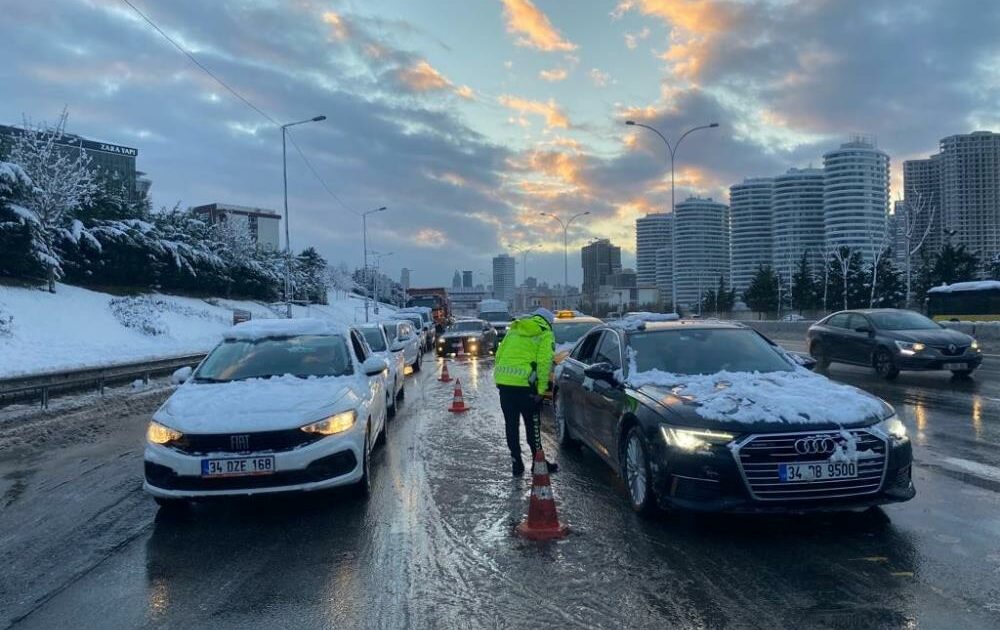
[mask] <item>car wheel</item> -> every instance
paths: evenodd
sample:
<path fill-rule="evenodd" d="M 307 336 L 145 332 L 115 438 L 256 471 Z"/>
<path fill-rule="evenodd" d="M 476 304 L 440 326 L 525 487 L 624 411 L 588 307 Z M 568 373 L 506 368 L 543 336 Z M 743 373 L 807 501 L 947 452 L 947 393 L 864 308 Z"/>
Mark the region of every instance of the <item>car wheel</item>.
<path fill-rule="evenodd" d="M 556 428 L 557 439 L 561 448 L 575 448 L 579 447 L 580 442 L 573 437 L 566 418 L 564 397 L 561 390 L 556 390 L 553 405 L 553 411 Z"/>
<path fill-rule="evenodd" d="M 953 377 L 957 378 L 962 379 L 970 378 L 974 370 L 970 369 L 964 370 L 952 370 Z"/>
<path fill-rule="evenodd" d="M 890 352 L 884 348 L 878 348 L 875 353 L 873 360 L 873 365 L 876 372 L 880 377 L 886 380 L 893 380 L 898 376 L 899 370 Z"/>
<path fill-rule="evenodd" d="M 816 369 L 824 370 L 828 368 L 830 364 L 830 359 L 826 354 L 820 342 L 814 341 L 810 347 L 810 355 L 816 362 Z"/>
<path fill-rule="evenodd" d="M 392 392 L 396 391 L 395 390 L 395 383 L 393 383 L 392 389 L 387 391 L 386 398 L 386 412 L 387 418 L 394 418 L 396 414 L 396 399 Z"/>
<path fill-rule="evenodd" d="M 363 450 L 362 469 L 362 476 L 355 484 L 353 488 L 355 495 L 362 498 L 368 498 L 371 493 L 370 458 L 370 425 L 366 430 Z"/>
<path fill-rule="evenodd" d="M 401 388 L 400 388 L 398 393 L 397 396 L 397 405 L 403 403 L 405 399 L 405 382 Z"/>
<path fill-rule="evenodd" d="M 374 446 L 379 448 L 383 447 L 386 443 L 387 439 L 388 424 L 388 411 L 387 416 L 383 423 L 382 428 L 380 432 L 375 441 Z"/>
<path fill-rule="evenodd" d="M 623 475 L 631 506 L 634 511 L 644 516 L 652 515 L 655 511 L 656 505 L 652 489 L 652 477 L 647 455 L 648 451 L 638 426 L 632 426 L 627 433 L 624 450 Z"/>
<path fill-rule="evenodd" d="M 421 371 L 422 359 L 422 355 L 418 354 L 417 358 L 414 364 L 413 365 L 413 372 L 419 372 Z"/>

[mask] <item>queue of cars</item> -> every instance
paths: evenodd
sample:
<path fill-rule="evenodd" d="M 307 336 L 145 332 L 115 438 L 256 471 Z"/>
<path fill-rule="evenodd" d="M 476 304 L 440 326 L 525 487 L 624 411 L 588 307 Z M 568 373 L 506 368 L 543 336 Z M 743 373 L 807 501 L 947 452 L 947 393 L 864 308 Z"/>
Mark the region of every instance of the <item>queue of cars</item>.
<path fill-rule="evenodd" d="M 901 369 L 945 369 L 968 375 L 983 360 L 975 340 L 947 330 L 913 312 L 877 309 L 835 313 L 809 328 L 811 359 L 787 351 L 752 329 L 737 323 L 634 312 L 610 323 L 572 311 L 558 311 L 552 324 L 557 347 L 552 386 L 556 438 L 565 449 L 585 444 L 622 477 L 633 510 L 648 515 L 658 508 L 760 512 L 852 509 L 908 500 L 914 496 L 911 447 L 905 428 L 890 405 L 876 397 L 809 371 L 836 361 L 871 365 L 888 379 Z M 144 487 L 162 505 L 174 506 L 199 497 L 314 490 L 352 484 L 361 495 L 369 493 L 371 449 L 385 440 L 389 419 L 405 398 L 405 374 L 420 369 L 425 342 L 421 313 L 410 312 L 390 321 L 346 327 L 319 320 L 263 320 L 236 325 L 155 414 L 147 432 Z M 438 356 L 492 354 L 498 344 L 496 329 L 484 319 L 459 319 L 431 343 Z"/>

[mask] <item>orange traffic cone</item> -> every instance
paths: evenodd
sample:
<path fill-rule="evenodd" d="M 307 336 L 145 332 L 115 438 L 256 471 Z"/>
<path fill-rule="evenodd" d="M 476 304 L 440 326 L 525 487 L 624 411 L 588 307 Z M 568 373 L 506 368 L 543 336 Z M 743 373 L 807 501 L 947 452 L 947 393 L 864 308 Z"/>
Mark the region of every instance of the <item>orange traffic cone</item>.
<path fill-rule="evenodd" d="M 559 523 L 554 497 L 551 489 L 548 468 L 542 449 L 538 449 L 534 455 L 532 471 L 533 479 L 528 514 L 525 520 L 515 528 L 520 535 L 531 540 L 543 541 L 563 538 L 568 533 L 568 526 Z"/>
<path fill-rule="evenodd" d="M 447 360 L 444 360 L 442 366 L 440 376 L 438 380 L 441 382 L 450 382 L 453 380 L 450 376 L 447 365 Z"/>
<path fill-rule="evenodd" d="M 457 413 L 465 412 L 471 408 L 465 404 L 460 382 L 460 379 L 455 379 L 456 384 L 455 386 L 452 405 L 448 408 L 448 412 Z"/>

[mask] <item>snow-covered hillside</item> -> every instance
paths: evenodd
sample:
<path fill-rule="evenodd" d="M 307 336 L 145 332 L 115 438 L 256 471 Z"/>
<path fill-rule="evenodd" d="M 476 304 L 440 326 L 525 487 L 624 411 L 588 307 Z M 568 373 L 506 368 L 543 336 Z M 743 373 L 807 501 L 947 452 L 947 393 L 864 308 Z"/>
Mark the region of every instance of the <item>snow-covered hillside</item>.
<path fill-rule="evenodd" d="M 55 294 L 40 290 L 0 286 L 0 377 L 68 368 L 92 366 L 195 352 L 206 351 L 215 345 L 232 322 L 232 309 L 249 310 L 254 319 L 279 317 L 283 307 L 277 313 L 261 303 L 226 299 L 209 300 L 157 294 L 135 298 L 124 298 L 67 285 L 58 285 Z M 356 297 L 347 297 L 323 306 L 293 307 L 293 316 L 327 318 L 344 323 L 364 321 L 364 302 Z M 383 317 L 394 310 L 383 305 L 380 310 Z"/>

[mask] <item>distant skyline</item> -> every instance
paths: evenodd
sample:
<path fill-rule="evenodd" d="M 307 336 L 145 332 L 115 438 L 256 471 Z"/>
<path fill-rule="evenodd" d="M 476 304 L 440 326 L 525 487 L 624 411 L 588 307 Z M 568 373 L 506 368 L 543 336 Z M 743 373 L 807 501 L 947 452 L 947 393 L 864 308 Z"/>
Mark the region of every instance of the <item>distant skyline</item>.
<path fill-rule="evenodd" d="M 902 161 L 936 153 L 941 137 L 978 130 L 1000 131 L 1000 4 L 963 0 L 914 3 L 850 0 L 630 0 L 574 3 L 551 0 L 443 1 L 170 1 L 130 1 L 207 67 L 277 121 L 293 121 L 324 114 L 328 120 L 296 128 L 293 136 L 337 200 L 333 198 L 292 149 L 288 155 L 292 247 L 314 246 L 333 263 L 361 264 L 360 211 L 386 205 L 390 211 L 369 218 L 370 246 L 395 253 L 385 270 L 393 278 L 408 266 L 412 286 L 447 286 L 454 269 L 491 270 L 493 256 L 512 247 L 538 245 L 528 256 L 529 274 L 553 285 L 562 282 L 562 234 L 557 222 L 538 214 L 592 212 L 570 232 L 570 284 L 581 285 L 580 248 L 593 237 L 608 238 L 623 248 L 623 266 L 634 267 L 635 218 L 670 208 L 666 151 L 655 135 L 623 125 L 628 117 L 653 125 L 673 139 L 687 127 L 717 121 L 721 127 L 688 138 L 678 153 L 677 202 L 692 194 L 726 201 L 728 187 L 748 177 L 776 175 L 792 167 L 821 166 L 823 155 L 857 132 L 872 133 L 891 158 L 892 200 L 901 192 Z M 57 119 L 64 106 L 70 111 L 69 132 L 139 148 L 137 167 L 151 176 L 154 207 L 221 202 L 282 210 L 280 132 L 196 67 L 120 0 L 49 0 L 7 3 L 0 26 L 1 124 Z"/>

